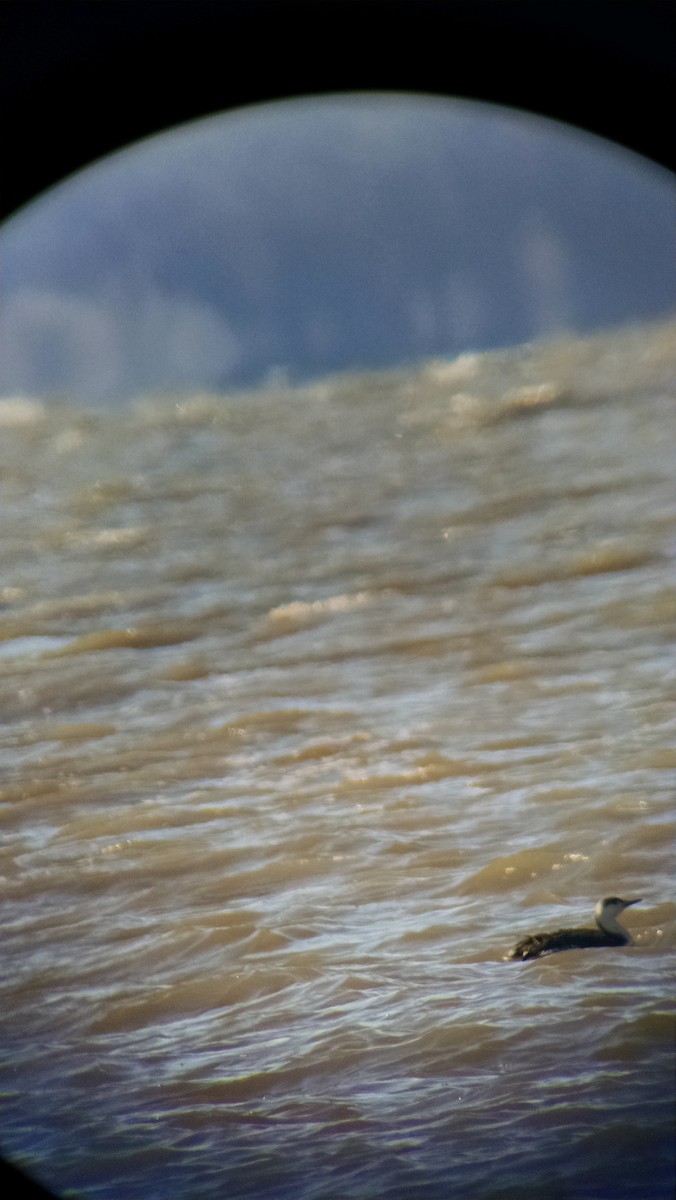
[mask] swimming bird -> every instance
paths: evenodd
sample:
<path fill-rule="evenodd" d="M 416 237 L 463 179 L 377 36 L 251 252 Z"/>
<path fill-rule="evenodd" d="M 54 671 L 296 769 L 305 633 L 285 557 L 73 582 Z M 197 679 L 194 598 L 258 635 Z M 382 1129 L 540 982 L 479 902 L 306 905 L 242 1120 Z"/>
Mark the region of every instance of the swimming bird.
<path fill-rule="evenodd" d="M 626 900 L 615 897 L 601 899 L 596 905 L 594 914 L 598 928 L 565 928 L 550 932 L 543 932 L 528 936 L 521 940 L 506 957 L 505 961 L 524 961 L 567 950 L 609 946 L 632 945 L 632 940 L 627 930 L 616 919 L 625 908 L 640 902 L 640 899 Z"/>

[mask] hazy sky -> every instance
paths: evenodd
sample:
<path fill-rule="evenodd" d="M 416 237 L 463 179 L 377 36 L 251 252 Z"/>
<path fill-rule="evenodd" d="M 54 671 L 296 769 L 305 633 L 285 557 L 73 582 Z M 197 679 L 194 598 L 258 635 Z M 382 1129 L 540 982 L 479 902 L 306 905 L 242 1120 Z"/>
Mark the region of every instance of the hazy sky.
<path fill-rule="evenodd" d="M 471 102 L 418 97 L 372 95 L 309 99 L 252 107 L 189 124 L 126 149 L 62 183 L 6 223 L 1 232 L 0 393 L 64 393 L 99 403 L 158 389 L 225 388 L 281 377 L 299 380 L 350 367 L 378 367 L 514 343 L 566 331 L 584 332 L 663 315 L 676 308 L 676 245 L 673 176 L 620 148 L 546 120 Z"/>

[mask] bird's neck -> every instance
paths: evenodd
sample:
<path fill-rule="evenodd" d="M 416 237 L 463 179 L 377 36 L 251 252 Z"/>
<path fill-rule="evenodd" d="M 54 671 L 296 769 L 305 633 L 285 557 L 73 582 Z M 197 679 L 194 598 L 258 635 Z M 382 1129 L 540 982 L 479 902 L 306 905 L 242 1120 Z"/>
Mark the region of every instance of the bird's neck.
<path fill-rule="evenodd" d="M 606 912 L 601 914 L 596 918 L 597 924 L 602 931 L 606 933 L 628 939 L 630 938 L 627 931 L 612 914 Z"/>

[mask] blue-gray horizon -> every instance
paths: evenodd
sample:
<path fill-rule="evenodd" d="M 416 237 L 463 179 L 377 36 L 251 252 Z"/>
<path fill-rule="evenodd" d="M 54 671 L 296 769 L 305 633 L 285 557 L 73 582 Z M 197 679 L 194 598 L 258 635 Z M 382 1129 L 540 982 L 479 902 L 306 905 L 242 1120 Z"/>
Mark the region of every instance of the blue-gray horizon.
<path fill-rule="evenodd" d="M 385 94 L 305 98 L 215 115 L 140 142 L 80 172 L 22 210 L 0 230 L 3 277 L 0 340 L 0 394 L 62 395 L 99 404 L 163 389 L 224 389 L 286 379 L 295 383 L 344 369 L 384 369 L 435 356 L 497 348 L 561 334 L 581 334 L 667 315 L 676 305 L 673 179 L 665 170 L 595 137 L 529 114 L 462 100 Z"/>

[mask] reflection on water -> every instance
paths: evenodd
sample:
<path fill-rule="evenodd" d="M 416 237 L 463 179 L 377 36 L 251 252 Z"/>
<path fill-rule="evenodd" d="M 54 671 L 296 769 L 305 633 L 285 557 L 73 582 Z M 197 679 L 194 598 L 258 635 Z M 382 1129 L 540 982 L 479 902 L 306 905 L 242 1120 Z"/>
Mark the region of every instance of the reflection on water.
<path fill-rule="evenodd" d="M 562 1200 L 663 1200 L 673 1189 L 673 765 L 669 674 L 674 607 L 668 542 L 673 520 L 673 407 L 676 330 L 665 326 L 375 375 L 343 376 L 301 389 L 235 396 L 160 397 L 111 414 L 17 400 L 0 403 L 4 486 L 0 584 L 3 850 L 3 1150 L 54 1187 L 97 1200 L 420 1198 L 544 1195 Z M 550 925 L 586 923 L 601 894 L 643 895 L 627 916 L 633 948 L 568 953 L 523 966 L 501 962 L 517 935 Z"/>

